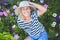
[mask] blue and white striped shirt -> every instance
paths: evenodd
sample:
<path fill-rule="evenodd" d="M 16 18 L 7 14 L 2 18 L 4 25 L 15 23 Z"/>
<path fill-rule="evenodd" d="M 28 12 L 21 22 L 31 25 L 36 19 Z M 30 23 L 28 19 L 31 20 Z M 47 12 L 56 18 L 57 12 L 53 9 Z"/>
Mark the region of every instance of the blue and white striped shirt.
<path fill-rule="evenodd" d="M 40 36 L 40 32 L 41 33 L 46 30 L 45 29 L 44 27 L 38 20 L 37 10 L 36 10 L 34 11 L 33 11 L 31 15 L 32 21 L 31 21 L 27 23 L 26 23 L 22 20 L 18 18 L 17 21 L 19 28 L 25 29 L 23 30 L 26 31 L 30 36 L 34 38 L 38 38 Z"/>

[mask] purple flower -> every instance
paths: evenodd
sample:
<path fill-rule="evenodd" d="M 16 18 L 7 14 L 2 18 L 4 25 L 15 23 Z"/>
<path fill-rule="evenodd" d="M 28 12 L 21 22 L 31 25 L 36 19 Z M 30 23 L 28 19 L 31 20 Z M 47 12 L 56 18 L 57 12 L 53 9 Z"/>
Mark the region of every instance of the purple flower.
<path fill-rule="evenodd" d="M 4 16 L 6 16 L 7 18 L 8 14 L 6 11 L 5 11 L 3 12 Z"/>
<path fill-rule="evenodd" d="M 18 34 L 15 34 L 14 37 L 16 40 L 18 40 L 19 36 Z"/>
<path fill-rule="evenodd" d="M 48 8 L 48 5 L 46 4 L 43 5 L 45 6 L 43 7 Z"/>
<path fill-rule="evenodd" d="M 8 9 L 5 11 L 8 13 L 10 13 L 10 10 Z"/>
<path fill-rule="evenodd" d="M 5 6 L 9 4 L 8 3 L 4 3 Z"/>
<path fill-rule="evenodd" d="M 60 20 L 60 16 L 59 14 L 59 18 Z"/>
<path fill-rule="evenodd" d="M 13 34 L 14 30 L 14 29 L 12 29 L 11 31 Z"/>
<path fill-rule="evenodd" d="M 3 14 L 3 12 L 0 12 L 0 16 L 4 15 Z"/>
<path fill-rule="evenodd" d="M 40 3 L 44 3 L 44 0 L 40 0 Z"/>
<path fill-rule="evenodd" d="M 59 18 L 56 18 L 55 21 L 58 22 L 59 22 Z"/>
<path fill-rule="evenodd" d="M 4 5 L 6 8 L 10 8 L 10 4 L 6 2 L 5 4 L 4 2 Z"/>
<path fill-rule="evenodd" d="M 12 11 L 11 16 L 14 16 L 14 13 Z"/>
<path fill-rule="evenodd" d="M 13 9 L 16 9 L 18 7 L 15 5 L 14 4 Z"/>

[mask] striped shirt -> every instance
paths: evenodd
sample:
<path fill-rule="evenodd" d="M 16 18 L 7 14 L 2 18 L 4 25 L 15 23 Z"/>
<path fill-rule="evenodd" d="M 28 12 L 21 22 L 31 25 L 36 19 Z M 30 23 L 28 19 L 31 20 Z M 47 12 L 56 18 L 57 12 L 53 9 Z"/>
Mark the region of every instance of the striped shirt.
<path fill-rule="evenodd" d="M 25 29 L 23 30 L 26 31 L 30 36 L 34 38 L 38 38 L 43 31 L 45 31 L 45 28 L 44 27 L 38 20 L 37 10 L 33 11 L 31 15 L 32 21 L 31 21 L 27 23 L 26 23 L 22 20 L 18 18 L 17 21 L 19 28 Z"/>

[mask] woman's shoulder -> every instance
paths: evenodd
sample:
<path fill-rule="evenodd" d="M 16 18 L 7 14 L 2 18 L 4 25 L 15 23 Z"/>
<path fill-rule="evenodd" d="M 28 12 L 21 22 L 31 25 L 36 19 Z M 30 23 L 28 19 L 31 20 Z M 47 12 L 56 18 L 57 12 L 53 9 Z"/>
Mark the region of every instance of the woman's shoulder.
<path fill-rule="evenodd" d="M 17 23 L 23 23 L 23 19 L 22 19 L 18 17 L 17 19 Z"/>

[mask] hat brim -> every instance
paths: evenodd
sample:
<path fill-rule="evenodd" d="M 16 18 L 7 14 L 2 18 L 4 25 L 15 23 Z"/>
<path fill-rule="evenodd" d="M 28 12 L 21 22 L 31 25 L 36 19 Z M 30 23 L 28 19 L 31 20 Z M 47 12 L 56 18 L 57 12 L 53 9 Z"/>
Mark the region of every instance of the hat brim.
<path fill-rule="evenodd" d="M 18 16 L 22 7 L 17 7 L 15 10 L 15 15 L 17 15 Z M 30 6 L 33 10 L 37 10 L 36 9 L 35 7 L 30 5 L 29 8 Z M 24 7 L 25 7 L 25 6 L 24 5 Z"/>

